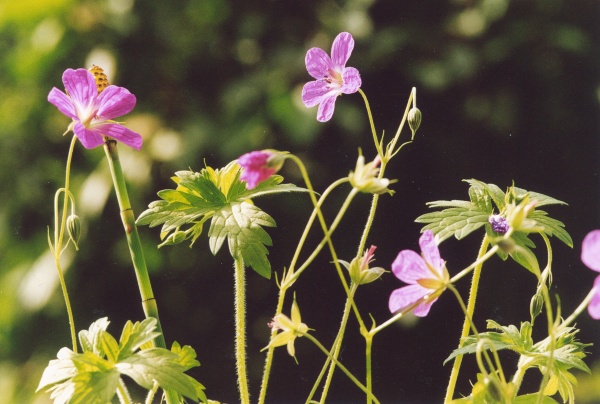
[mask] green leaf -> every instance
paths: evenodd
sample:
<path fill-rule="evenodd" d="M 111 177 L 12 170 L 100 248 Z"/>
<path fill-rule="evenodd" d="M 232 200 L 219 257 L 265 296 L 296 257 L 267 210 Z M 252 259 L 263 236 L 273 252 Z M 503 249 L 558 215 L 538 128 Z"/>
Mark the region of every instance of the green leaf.
<path fill-rule="evenodd" d="M 77 370 L 71 358 L 74 354 L 69 348 L 61 348 L 57 355 L 57 359 L 51 360 L 44 371 L 38 386 L 36 392 L 71 378 L 77 374 Z"/>
<path fill-rule="evenodd" d="M 536 208 L 539 207 L 546 205 L 560 204 L 561 205 L 568 205 L 567 203 L 549 196 L 540 193 L 529 191 L 529 196 L 531 201 L 535 201 L 536 204 Z M 526 192 L 528 191 L 523 190 L 522 191 Z"/>
<path fill-rule="evenodd" d="M 198 394 L 194 385 L 185 373 L 185 367 L 179 363 L 179 357 L 178 355 L 163 348 L 151 348 L 137 353 L 118 363 L 116 366 L 120 373 L 125 374 L 132 378 L 138 384 L 147 389 L 151 389 L 155 381 L 164 389 L 174 390 L 187 397 L 196 400 L 198 399 Z"/>
<path fill-rule="evenodd" d="M 190 346 L 186 346 L 182 347 L 176 341 L 172 343 L 171 352 L 177 354 L 179 358 L 179 363 L 187 370 L 191 369 L 191 368 L 200 366 L 200 362 L 196 358 L 197 356 L 195 350 Z"/>
<path fill-rule="evenodd" d="M 308 192 L 307 189 L 298 187 L 292 184 L 281 184 L 283 177 L 278 175 L 274 175 L 260 183 L 254 188 L 251 190 L 246 190 L 244 184 L 244 191 L 228 199 L 231 201 L 236 201 L 240 202 L 248 199 L 252 199 L 261 196 L 280 193 L 295 192 Z"/>
<path fill-rule="evenodd" d="M 227 237 L 230 253 L 234 259 L 241 258 L 246 266 L 250 266 L 263 277 L 270 278 L 271 274 L 271 268 L 267 257 L 268 251 L 265 245 L 271 245 L 272 241 L 268 234 L 261 226 L 275 227 L 275 221 L 267 214 L 254 205 L 246 202 L 232 203 L 219 211 L 213 216 L 208 234 L 210 248 L 213 255 L 217 253 Z"/>
<path fill-rule="evenodd" d="M 120 352 L 119 345 L 113 336 L 106 332 L 103 332 L 101 338 L 102 348 L 108 360 L 114 363 L 118 360 L 119 354 Z"/>
<path fill-rule="evenodd" d="M 509 253 L 509 254 L 513 260 L 537 276 L 540 275 L 540 271 L 539 264 L 537 258 L 533 252 L 526 246 L 516 244 L 515 249 Z"/>
<path fill-rule="evenodd" d="M 518 396 L 513 400 L 513 404 L 558 404 L 558 402 L 550 397 L 543 395 L 539 393 L 532 393 L 534 394 L 529 394 Z M 540 401 L 540 396 L 542 396 Z"/>
<path fill-rule="evenodd" d="M 544 233 L 550 236 L 555 236 L 569 247 L 573 247 L 573 242 L 570 235 L 564 228 L 564 223 L 548 216 L 547 217 L 547 212 L 535 209 L 529 216 L 528 218 L 535 220 L 539 224 L 541 224 L 544 228 Z"/>
<path fill-rule="evenodd" d="M 497 186 L 493 184 L 489 184 L 473 179 L 469 180 L 463 180 L 471 186 L 469 190 L 469 194 L 472 202 L 477 204 L 479 208 L 491 214 L 493 210 L 493 208 L 489 202 L 490 198 L 493 201 L 499 211 L 503 210 L 505 206 L 505 193 Z"/>
<path fill-rule="evenodd" d="M 96 321 L 90 325 L 89 330 L 83 330 L 78 333 L 80 343 L 84 352 L 92 352 L 100 357 L 104 357 L 104 353 L 101 342 L 101 335 L 107 328 L 110 322 L 106 316 Z"/>
<path fill-rule="evenodd" d="M 451 354 L 444 362 L 444 364 L 459 355 L 475 353 L 480 339 L 484 339 L 488 343 L 484 346 L 487 350 L 493 347 L 496 351 L 509 349 L 521 354 L 525 353 L 527 350 L 526 348 L 533 345 L 530 335 L 526 330 L 531 325 L 527 322 L 522 323 L 520 331 L 515 325 L 503 326 L 492 320 L 487 320 L 487 329 L 495 329 L 501 332 L 488 332 L 480 333 L 479 337 L 472 335 L 465 338 L 458 349 L 455 349 Z"/>
<path fill-rule="evenodd" d="M 178 342 L 174 342 L 171 348 L 171 352 L 177 354 L 179 358 L 179 363 L 183 366 L 185 370 L 195 367 L 200 366 L 200 363 L 196 359 L 196 352 L 192 347 L 188 346 L 181 347 Z M 190 383 L 192 383 L 200 400 L 206 403 L 207 398 L 204 392 L 205 387 L 195 379 L 188 375 L 186 375 Z"/>
<path fill-rule="evenodd" d="M 79 374 L 71 379 L 71 382 L 74 386 L 74 392 L 71 399 L 69 400 L 69 404 L 106 404 L 111 402 L 116 392 L 120 376 L 116 369 L 111 369 L 106 371 L 88 372 Z"/>
<path fill-rule="evenodd" d="M 415 221 L 418 223 L 428 223 L 422 230 L 432 230 L 437 237 L 440 243 L 454 235 L 459 240 L 467 236 L 467 235 L 488 223 L 489 214 L 481 210 L 473 204 L 469 203 L 468 207 L 453 207 L 436 212 L 429 213 L 419 216 Z M 432 204 L 451 203 L 444 201 L 439 201 Z"/>
<path fill-rule="evenodd" d="M 154 318 L 149 318 L 140 322 L 132 323 L 131 321 L 127 321 L 122 332 L 120 339 L 120 351 L 118 360 L 120 361 L 131 355 L 144 344 L 152 340 L 161 334 L 155 331 L 157 326 L 157 320 Z"/>

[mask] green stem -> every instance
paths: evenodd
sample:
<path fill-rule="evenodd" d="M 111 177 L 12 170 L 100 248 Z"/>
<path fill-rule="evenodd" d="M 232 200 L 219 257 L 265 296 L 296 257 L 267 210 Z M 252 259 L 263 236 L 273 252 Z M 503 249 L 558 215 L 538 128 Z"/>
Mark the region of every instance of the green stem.
<path fill-rule="evenodd" d="M 123 224 L 141 297 L 142 301 L 142 305 L 146 318 L 154 317 L 157 321 L 157 326 L 156 330 L 160 334 L 153 340 L 154 346 L 166 349 L 166 344 L 159 317 L 157 305 L 153 292 L 145 260 L 141 243 L 135 222 L 135 217 L 130 202 L 117 148 L 117 141 L 107 138 L 104 147 L 107 156 L 111 174 L 113 181 L 120 210 Z M 166 399 L 169 404 L 176 402 L 178 397 L 175 391 L 165 390 Z"/>
<path fill-rule="evenodd" d="M 335 364 L 330 358 L 337 359 L 341 350 L 341 348 L 351 308 L 352 299 L 358 287 L 357 284 L 352 283 L 350 291 L 351 295 L 346 300 L 346 301 L 340 326 L 331 350 L 331 357 L 328 357 L 323 367 L 324 371 L 329 365 L 329 370 L 323 388 L 320 403 L 325 403 L 335 369 Z M 320 383 L 322 372 L 315 382 L 315 387 Z"/>
<path fill-rule="evenodd" d="M 74 354 L 78 352 L 76 333 L 72 308 L 61 264 L 60 257 L 63 251 L 62 245 L 64 237 L 70 193 L 69 189 L 70 183 L 70 172 L 74 147 L 78 138 L 73 136 L 69 149 L 66 166 L 65 179 L 64 195 L 61 220 L 59 226 L 58 215 L 58 203 L 57 198 L 60 192 L 57 192 L 54 203 L 55 219 L 55 243 L 53 248 L 49 240 L 51 248 L 54 257 L 63 296 L 67 312 Z"/>
<path fill-rule="evenodd" d="M 235 335 L 235 343 L 236 365 L 238 380 L 238 387 L 240 395 L 240 399 L 241 403 L 246 404 L 250 403 L 246 364 L 246 326 L 245 322 L 246 310 L 245 283 L 245 270 L 242 258 L 235 258 L 235 279 Z"/>
<path fill-rule="evenodd" d="M 372 352 L 373 334 L 367 332 L 365 335 L 365 342 L 366 372 L 367 401 L 367 404 L 372 404 Z"/>
<path fill-rule="evenodd" d="M 364 101 L 367 112 L 370 125 L 372 134 L 374 141 L 376 149 L 379 155 L 383 155 L 383 152 L 381 148 L 383 140 L 383 138 L 379 141 L 377 137 L 377 133 L 375 127 L 370 107 L 366 94 L 359 88 L 358 91 L 361 95 Z"/>
<path fill-rule="evenodd" d="M 293 257 L 289 269 L 285 274 L 280 286 L 278 301 L 275 312 L 276 315 L 282 312 L 286 293 L 300 275 L 316 257 L 326 243 L 326 239 L 333 233 L 339 222 L 337 218 L 333 222 L 329 232 L 302 266 L 296 272 L 295 267 L 298 257 L 306 239 L 309 230 L 313 223 L 318 211 L 326 198 L 336 186 L 348 181 L 346 179 L 342 179 L 335 182 L 323 193 L 315 207 L 301 238 Z M 273 358 L 274 351 L 274 347 L 270 346 L 267 351 L 260 393 L 258 402 L 261 404 L 265 402 L 268 385 Z M 351 192 L 343 206 L 347 207 L 355 194 Z M 271 334 L 271 338 L 278 334 L 275 328 Z M 343 207 L 341 211 L 346 211 Z"/>
<path fill-rule="evenodd" d="M 132 404 L 131 398 L 127 389 L 122 379 L 119 379 L 119 381 L 117 387 L 117 395 L 121 404 Z"/>
<path fill-rule="evenodd" d="M 559 333 L 565 328 L 569 326 L 587 307 L 594 296 L 597 292 L 596 288 L 592 288 L 588 294 L 583 300 L 580 304 L 570 316 L 561 323 L 557 329 L 557 333 Z"/>
<path fill-rule="evenodd" d="M 459 340 L 459 348 L 460 346 L 460 341 L 468 335 L 471 327 L 471 320 L 473 317 L 481 272 L 484 260 L 480 260 L 485 256 L 489 243 L 489 237 L 486 235 L 483 240 L 477 259 L 479 263 L 473 271 L 472 283 L 470 290 L 469 299 L 467 305 L 467 311 L 463 325 L 461 336 Z M 462 355 L 458 355 L 454 360 L 446 395 L 443 403 L 450 403 L 452 399 L 462 361 Z"/>
<path fill-rule="evenodd" d="M 350 380 L 359 388 L 368 395 L 368 397 L 375 401 L 375 403 L 379 404 L 379 402 L 375 396 L 370 392 L 368 390 L 345 366 L 340 363 L 337 359 L 333 358 L 329 351 L 321 344 L 310 334 L 306 333 L 307 334 L 302 335 L 307 338 L 312 342 L 326 355 L 331 358 L 331 359 L 340 369 L 343 373 L 347 375 Z"/>

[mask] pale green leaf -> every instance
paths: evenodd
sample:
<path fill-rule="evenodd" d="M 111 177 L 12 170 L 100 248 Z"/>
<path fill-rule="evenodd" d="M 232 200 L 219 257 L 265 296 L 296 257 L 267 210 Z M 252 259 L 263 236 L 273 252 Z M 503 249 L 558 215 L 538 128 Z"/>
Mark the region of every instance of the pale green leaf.
<path fill-rule="evenodd" d="M 71 359 L 74 354 L 69 348 L 61 348 L 57 355 L 57 359 L 51 360 L 43 373 L 36 391 L 38 391 L 71 378 L 77 374 L 77 369 Z"/>
<path fill-rule="evenodd" d="M 155 381 L 164 389 L 174 390 L 187 397 L 196 400 L 199 398 L 195 387 L 188 376 L 184 374 L 185 368 L 179 361 L 179 355 L 162 348 L 151 348 L 137 353 L 118 363 L 116 366 L 120 373 L 124 374 L 130 377 L 141 386 L 147 389 L 151 389 Z"/>
<path fill-rule="evenodd" d="M 104 371 L 81 373 L 71 379 L 71 381 L 74 385 L 74 392 L 68 404 L 105 404 L 110 403 L 115 395 L 120 376 L 116 369 L 112 369 Z"/>
<path fill-rule="evenodd" d="M 558 404 L 558 402 L 550 397 L 541 395 L 540 393 L 532 393 L 534 394 L 529 394 L 518 396 L 513 400 L 513 404 Z"/>
<path fill-rule="evenodd" d="M 268 251 L 264 245 L 272 245 L 271 238 L 261 226 L 275 227 L 275 221 L 267 214 L 254 205 L 246 202 L 232 203 L 219 211 L 213 216 L 208 234 L 210 248 L 213 255 L 217 253 L 227 237 L 231 256 L 235 259 L 241 258 L 246 266 L 252 267 L 256 272 L 269 279 L 271 272 L 270 264 L 267 258 Z"/>
<path fill-rule="evenodd" d="M 536 209 L 527 217 L 536 221 L 536 222 L 544 227 L 544 233 L 550 236 L 554 236 L 564 243 L 569 247 L 573 247 L 573 242 L 570 235 L 564 228 L 564 223 L 548 216 L 546 212 Z"/>
<path fill-rule="evenodd" d="M 157 320 L 154 318 L 148 318 L 140 322 L 133 323 L 130 321 L 127 322 L 120 337 L 120 351 L 118 360 L 120 361 L 126 358 L 132 354 L 141 346 L 147 342 L 151 341 L 161 334 L 155 331 L 157 326 Z"/>
<path fill-rule="evenodd" d="M 489 215 L 485 212 L 480 210 L 471 204 L 469 208 L 459 207 L 453 207 L 436 212 L 429 213 L 419 216 L 415 221 L 418 223 L 429 223 L 421 230 L 432 230 L 437 237 L 440 243 L 452 236 L 456 237 L 459 240 L 488 223 Z"/>
<path fill-rule="evenodd" d="M 112 362 L 116 362 L 119 356 L 119 345 L 113 336 L 108 333 L 104 332 L 101 337 L 102 350 L 103 350 L 108 360 Z"/>
<path fill-rule="evenodd" d="M 110 322 L 107 317 L 103 317 L 105 318 L 101 318 L 90 325 L 89 330 L 81 330 L 78 335 L 80 343 L 84 352 L 92 352 L 100 357 L 104 357 L 104 353 L 100 341 L 101 335 L 107 328 Z"/>
<path fill-rule="evenodd" d="M 177 354 L 179 358 L 179 363 L 184 367 L 186 371 L 194 367 L 200 366 L 200 362 L 196 359 L 197 355 L 195 351 L 192 347 L 187 345 L 182 347 L 176 341 L 172 343 L 171 352 Z"/>

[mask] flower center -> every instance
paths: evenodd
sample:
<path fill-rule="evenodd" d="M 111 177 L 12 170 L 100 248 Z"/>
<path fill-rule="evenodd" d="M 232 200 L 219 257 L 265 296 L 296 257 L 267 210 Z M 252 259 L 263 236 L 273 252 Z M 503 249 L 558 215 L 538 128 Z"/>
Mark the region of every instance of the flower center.
<path fill-rule="evenodd" d="M 335 70 L 329 70 L 327 75 L 324 76 L 323 80 L 329 83 L 329 87 L 332 88 L 338 88 L 342 86 L 343 84 L 343 79 L 341 71 Z"/>

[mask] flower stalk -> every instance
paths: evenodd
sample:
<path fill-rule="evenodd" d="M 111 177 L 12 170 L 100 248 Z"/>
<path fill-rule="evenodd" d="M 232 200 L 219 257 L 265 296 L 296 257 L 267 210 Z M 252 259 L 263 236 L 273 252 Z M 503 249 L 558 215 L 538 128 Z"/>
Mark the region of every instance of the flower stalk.
<path fill-rule="evenodd" d="M 112 178 L 121 214 L 121 218 L 125 231 L 127 241 L 140 293 L 143 308 L 146 318 L 154 317 L 157 321 L 156 331 L 160 333 L 153 339 L 153 346 L 161 348 L 166 348 L 166 344 L 159 317 L 157 304 L 153 292 L 140 239 L 135 221 L 135 217 L 131 206 L 117 148 L 117 142 L 113 139 L 107 138 L 104 145 L 104 149 L 107 157 Z M 177 401 L 177 394 L 169 390 L 165 390 L 166 399 L 168 404 L 175 404 Z"/>
<path fill-rule="evenodd" d="M 465 318 L 459 341 L 468 336 L 470 330 L 472 326 L 471 321 L 473 317 L 481 273 L 484 261 L 479 259 L 484 257 L 489 245 L 490 241 L 487 235 L 485 235 L 480 248 L 476 262 L 480 263 L 474 268 L 469 296 Z M 458 355 L 454 361 L 446 394 L 444 401 L 446 404 L 451 402 L 453 397 L 456 384 L 462 361 L 462 355 Z"/>

